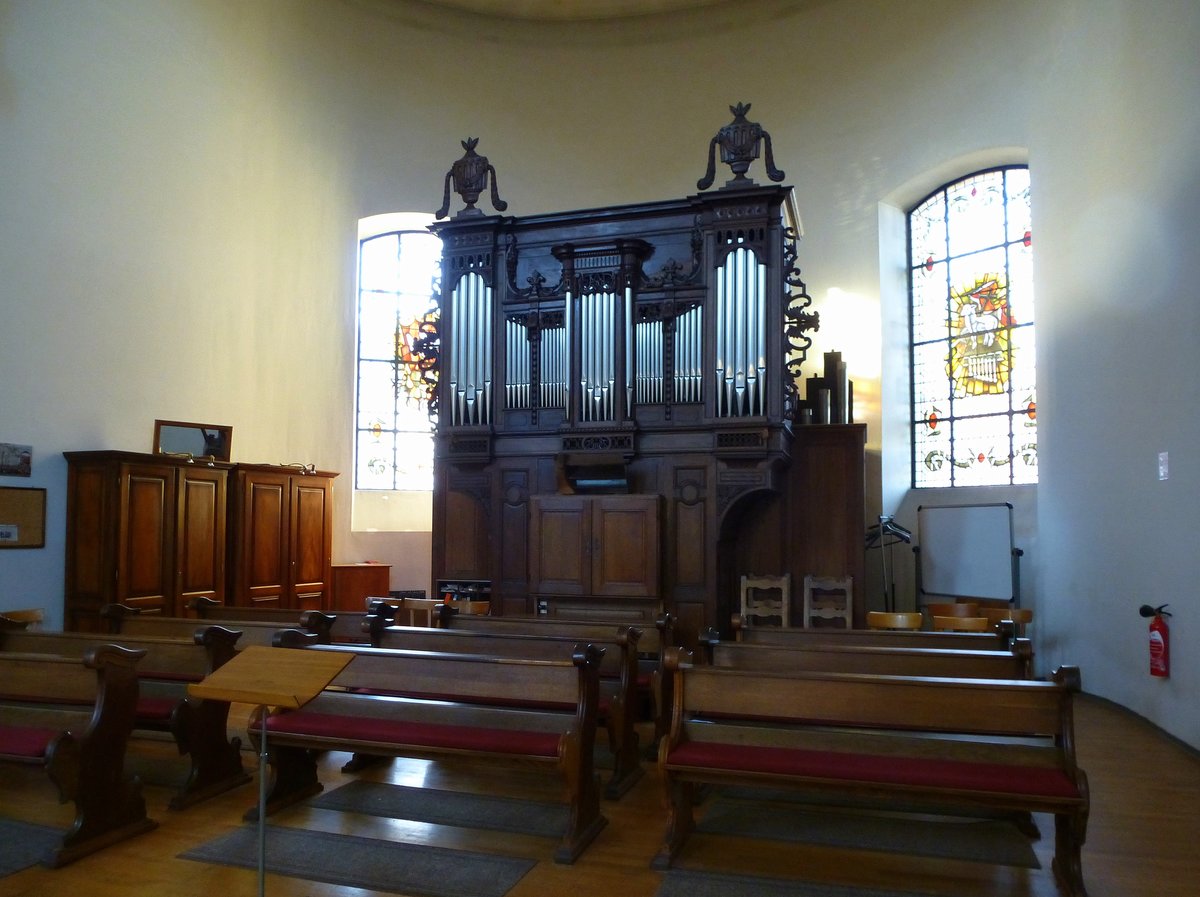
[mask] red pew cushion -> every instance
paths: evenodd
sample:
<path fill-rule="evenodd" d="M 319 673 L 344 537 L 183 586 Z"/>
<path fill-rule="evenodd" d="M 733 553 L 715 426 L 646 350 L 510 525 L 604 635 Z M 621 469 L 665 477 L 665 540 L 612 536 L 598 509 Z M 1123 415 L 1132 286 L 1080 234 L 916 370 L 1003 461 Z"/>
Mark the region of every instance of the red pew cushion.
<path fill-rule="evenodd" d="M 687 741 L 670 752 L 666 762 L 672 766 L 711 768 L 884 784 L 907 785 L 1069 798 L 1080 797 L 1075 784 L 1063 770 L 967 761 L 956 761 L 785 748 L 742 746 Z"/>

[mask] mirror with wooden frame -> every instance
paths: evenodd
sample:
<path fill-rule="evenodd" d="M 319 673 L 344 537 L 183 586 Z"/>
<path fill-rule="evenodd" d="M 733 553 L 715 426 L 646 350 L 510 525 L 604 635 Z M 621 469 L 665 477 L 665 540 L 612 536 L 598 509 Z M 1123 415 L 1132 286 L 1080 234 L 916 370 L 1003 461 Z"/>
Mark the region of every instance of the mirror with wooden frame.
<path fill-rule="evenodd" d="M 156 420 L 154 434 L 154 452 L 179 456 L 200 457 L 229 462 L 233 427 L 209 424 L 176 421 Z"/>

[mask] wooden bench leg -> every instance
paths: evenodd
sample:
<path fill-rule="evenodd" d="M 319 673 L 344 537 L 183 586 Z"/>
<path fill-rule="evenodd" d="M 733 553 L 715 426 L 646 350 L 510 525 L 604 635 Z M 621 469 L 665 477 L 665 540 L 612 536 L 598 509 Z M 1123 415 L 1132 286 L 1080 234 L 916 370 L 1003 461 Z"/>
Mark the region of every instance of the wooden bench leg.
<path fill-rule="evenodd" d="M 651 863 L 652 869 L 667 870 L 695 827 L 693 807 L 695 802 L 695 783 L 681 780 L 664 773 L 667 778 L 668 802 L 668 825 L 663 844 Z"/>
<path fill-rule="evenodd" d="M 389 763 L 395 758 L 388 755 L 377 755 L 359 752 L 354 752 L 351 757 L 341 768 L 341 772 L 351 774 Z"/>
<path fill-rule="evenodd" d="M 604 788 L 604 797 L 611 799 L 618 799 L 632 788 L 644 773 L 639 754 L 638 735 L 634 722 L 633 708 L 626 707 L 623 702 L 614 701 L 607 724 L 609 745 L 613 758 L 613 771 Z"/>
<path fill-rule="evenodd" d="M 125 738 L 112 741 L 90 738 L 81 741 L 68 731 L 56 739 L 47 752 L 47 771 L 64 801 L 72 800 L 77 808 L 74 824 L 64 835 L 61 842 L 43 862 L 47 867 L 57 868 L 108 845 L 157 827 L 157 823 L 148 818 L 140 780 L 122 774 L 113 776 L 112 769 L 124 770 Z"/>
<path fill-rule="evenodd" d="M 561 842 L 554 855 L 555 863 L 572 864 L 608 821 L 600 812 L 600 789 L 599 778 L 595 772 L 592 753 L 594 741 L 594 730 L 591 737 L 565 740 L 566 749 L 562 760 L 569 810 L 568 823 Z"/>
<path fill-rule="evenodd" d="M 188 778 L 178 792 L 169 802 L 170 809 L 184 809 L 212 796 L 251 781 L 251 777 L 246 771 L 242 762 L 240 737 L 228 738 L 227 729 L 229 710 L 229 702 L 189 699 L 175 708 L 170 721 L 170 727 L 181 755 L 190 755 L 191 763 Z"/>
<path fill-rule="evenodd" d="M 1053 870 L 1061 888 L 1068 897 L 1088 897 L 1083 878 L 1081 853 L 1083 844 L 1086 838 L 1087 810 L 1082 809 L 1073 813 L 1055 815 L 1056 838 Z"/>
<path fill-rule="evenodd" d="M 312 750 L 296 747 L 275 747 L 268 744 L 269 763 L 272 779 L 266 801 L 266 814 L 270 815 L 277 811 L 321 792 L 323 787 L 318 778 L 316 758 Z M 247 821 L 258 821 L 258 805 L 245 812 L 243 819 Z"/>

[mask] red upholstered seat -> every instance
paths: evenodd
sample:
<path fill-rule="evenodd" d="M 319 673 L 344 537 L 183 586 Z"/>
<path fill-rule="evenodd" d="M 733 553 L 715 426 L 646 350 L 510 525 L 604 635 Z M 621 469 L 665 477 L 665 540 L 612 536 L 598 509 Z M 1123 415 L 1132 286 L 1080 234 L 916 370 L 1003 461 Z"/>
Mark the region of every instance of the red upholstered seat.
<path fill-rule="evenodd" d="M 347 740 L 359 740 L 377 743 L 457 749 L 532 756 L 557 757 L 560 738 L 558 733 L 498 729 L 335 715 L 302 710 L 270 716 L 267 725 L 269 733 L 291 734 Z"/>
<path fill-rule="evenodd" d="M 477 697 L 466 695 L 384 689 L 355 688 L 350 691 L 356 694 L 367 694 L 391 697 L 399 697 L 423 700 L 443 701 L 453 703 L 476 704 L 487 706 L 503 706 L 539 710 L 549 710 L 572 711 L 576 708 L 574 704 L 516 699 L 504 700 L 492 697 Z M 611 700 L 609 696 L 601 694 L 598 699 L 597 708 L 598 717 L 602 719 L 611 711 Z"/>
<path fill-rule="evenodd" d="M 148 681 L 157 680 L 162 681 L 185 682 L 199 682 L 204 678 L 202 674 L 196 673 L 188 673 L 166 670 L 161 671 L 153 670 L 140 670 L 138 680 Z"/>
<path fill-rule="evenodd" d="M 673 749 L 667 758 L 668 765 L 712 769 L 723 769 L 860 782 L 1071 798 L 1081 796 L 1071 780 L 1062 770 L 1010 765 L 875 755 L 860 755 L 827 751 L 687 742 Z"/>
<path fill-rule="evenodd" d="M 140 696 L 137 701 L 136 716 L 138 722 L 165 722 L 169 720 L 174 708 L 181 702 L 178 697 Z"/>
<path fill-rule="evenodd" d="M 29 726 L 13 726 L 0 724 L 0 755 L 20 760 L 34 761 L 43 759 L 52 740 L 59 734 L 59 730 Z"/>

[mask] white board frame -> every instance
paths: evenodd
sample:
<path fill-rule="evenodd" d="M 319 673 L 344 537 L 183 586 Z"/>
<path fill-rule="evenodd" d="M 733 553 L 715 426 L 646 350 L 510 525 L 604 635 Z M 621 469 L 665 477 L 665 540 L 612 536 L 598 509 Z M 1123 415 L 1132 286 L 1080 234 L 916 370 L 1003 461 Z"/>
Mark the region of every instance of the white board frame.
<path fill-rule="evenodd" d="M 1021 551 L 1014 544 L 1012 503 L 1001 502 L 959 505 L 917 506 L 918 530 L 917 570 L 919 595 L 926 596 L 1008 601 L 1019 607 L 1019 576 L 1018 561 Z"/>

